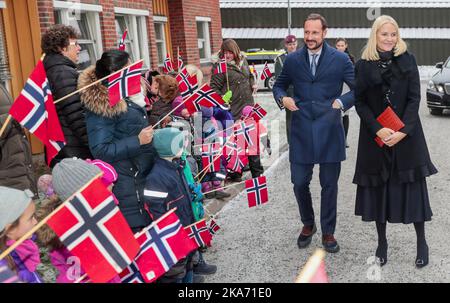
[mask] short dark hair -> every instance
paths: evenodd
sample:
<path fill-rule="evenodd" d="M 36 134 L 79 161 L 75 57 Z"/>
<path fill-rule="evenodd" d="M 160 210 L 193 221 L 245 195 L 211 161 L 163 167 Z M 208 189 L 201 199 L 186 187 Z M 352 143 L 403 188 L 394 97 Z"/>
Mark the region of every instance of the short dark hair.
<path fill-rule="evenodd" d="M 95 73 L 98 79 L 104 78 L 106 76 L 125 67 L 129 60 L 130 56 L 127 52 L 115 49 L 105 51 L 102 56 L 96 63 Z"/>
<path fill-rule="evenodd" d="M 41 41 L 41 48 L 44 53 L 49 54 L 54 53 L 59 54 L 63 48 L 68 47 L 70 42 L 69 39 L 78 39 L 80 35 L 74 27 L 66 25 L 60 24 L 56 24 L 48 29 L 42 36 Z"/>
<path fill-rule="evenodd" d="M 321 15 L 317 13 L 312 13 L 308 15 L 304 22 L 304 25 L 307 21 L 314 20 L 320 20 L 322 25 L 322 30 L 326 30 L 328 27 L 328 25 L 326 19 Z"/>

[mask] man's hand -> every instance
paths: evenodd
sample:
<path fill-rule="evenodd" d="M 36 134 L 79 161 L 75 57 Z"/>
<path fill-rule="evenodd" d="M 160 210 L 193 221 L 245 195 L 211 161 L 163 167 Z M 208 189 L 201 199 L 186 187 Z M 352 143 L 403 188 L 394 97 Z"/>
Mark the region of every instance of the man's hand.
<path fill-rule="evenodd" d="M 283 97 L 282 99 L 283 105 L 285 108 L 291 111 L 296 111 L 300 109 L 296 106 L 295 101 L 293 98 L 289 97 Z"/>
<path fill-rule="evenodd" d="M 336 109 L 342 109 L 342 107 L 340 103 L 336 100 L 335 100 L 332 105 L 333 108 Z"/>
<path fill-rule="evenodd" d="M 394 146 L 395 145 L 399 142 L 406 137 L 406 134 L 401 132 L 396 132 L 386 138 L 384 141 L 384 143 L 390 147 Z"/>
<path fill-rule="evenodd" d="M 394 134 L 394 131 L 392 129 L 388 128 L 381 128 L 376 134 L 384 143 L 385 139 L 386 139 L 393 134 Z"/>

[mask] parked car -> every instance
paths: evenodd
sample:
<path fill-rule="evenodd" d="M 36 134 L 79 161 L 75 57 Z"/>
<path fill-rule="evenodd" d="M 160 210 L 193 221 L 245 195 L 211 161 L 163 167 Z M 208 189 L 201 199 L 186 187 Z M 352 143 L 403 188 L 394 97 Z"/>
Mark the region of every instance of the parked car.
<path fill-rule="evenodd" d="M 246 58 L 250 67 L 250 70 L 256 69 L 258 77 L 256 80 L 258 84 L 258 89 L 262 89 L 266 88 L 272 90 L 275 80 L 274 73 L 275 75 L 275 60 L 277 56 L 281 55 L 285 51 L 272 51 L 257 49 L 250 49 L 245 52 Z M 264 66 L 267 61 L 269 69 L 273 76 L 263 81 L 260 80 L 261 74 L 263 70 Z"/>
<path fill-rule="evenodd" d="M 431 79 L 428 84 L 427 91 L 427 105 L 431 114 L 434 115 L 442 115 L 444 109 L 450 109 L 450 56 L 445 63 L 441 62 L 437 63 L 436 66 L 439 70 Z"/>

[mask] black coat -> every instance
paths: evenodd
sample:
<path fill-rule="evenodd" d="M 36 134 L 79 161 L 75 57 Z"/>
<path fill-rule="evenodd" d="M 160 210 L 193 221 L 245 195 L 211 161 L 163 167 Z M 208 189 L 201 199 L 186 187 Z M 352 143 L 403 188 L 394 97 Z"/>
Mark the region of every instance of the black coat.
<path fill-rule="evenodd" d="M 151 224 L 151 218 L 144 208 L 143 193 L 146 178 L 152 167 L 156 153 L 151 144 L 140 145 L 138 136 L 142 129 L 148 126 L 147 114 L 145 109 L 128 100 L 122 100 L 113 107 L 109 105 L 108 89 L 101 84 L 95 84 L 81 93 L 81 99 L 86 108 L 86 119 L 89 138 L 89 145 L 94 157 L 102 160 L 112 165 L 118 173 L 118 179 L 114 185 L 113 192 L 118 200 L 120 209 L 128 223 L 132 229 L 139 229 Z M 82 87 L 97 80 L 94 70 L 96 66 L 91 66 L 82 73 L 79 80 L 79 86 Z"/>
<path fill-rule="evenodd" d="M 356 63 L 355 70 L 356 75 L 355 102 L 356 110 L 361 119 L 355 176 L 353 183 L 364 186 L 379 186 L 388 180 L 391 170 L 396 173 L 401 183 L 418 181 L 437 172 L 431 161 L 419 116 L 420 95 L 420 79 L 416 61 L 413 55 L 407 52 L 397 57 L 394 57 L 391 64 L 392 76 L 390 87 L 392 91 L 390 99 L 394 110 L 406 126 L 399 131 L 408 134 L 405 138 L 391 148 L 386 146 L 380 148 L 374 141 L 376 134 L 382 127 L 376 119 L 386 108 L 382 92 L 382 81 L 381 72 L 375 61 L 360 60 Z M 387 152 L 392 156 L 392 162 L 388 162 Z"/>
<path fill-rule="evenodd" d="M 78 157 L 83 159 L 92 158 L 91 154 L 89 150 L 85 119 L 85 111 L 80 99 L 80 95 L 76 94 L 56 104 L 56 109 L 66 142 L 64 147 L 52 161 L 50 166 L 52 167 L 64 158 Z M 44 57 L 43 62 L 51 90 L 55 101 L 77 90 L 77 82 L 79 74 L 74 63 L 66 57 L 60 54 L 49 54 Z"/>

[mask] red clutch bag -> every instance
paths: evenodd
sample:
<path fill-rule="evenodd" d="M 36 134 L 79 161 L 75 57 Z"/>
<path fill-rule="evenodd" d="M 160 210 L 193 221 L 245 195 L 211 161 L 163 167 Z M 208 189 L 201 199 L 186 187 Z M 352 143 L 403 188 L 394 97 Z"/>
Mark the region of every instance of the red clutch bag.
<path fill-rule="evenodd" d="M 398 131 L 405 126 L 404 124 L 394 111 L 392 109 L 389 105 L 377 118 L 377 120 L 383 127 L 392 129 L 394 131 Z M 377 136 L 375 140 L 380 147 L 384 146 L 384 142 Z"/>

